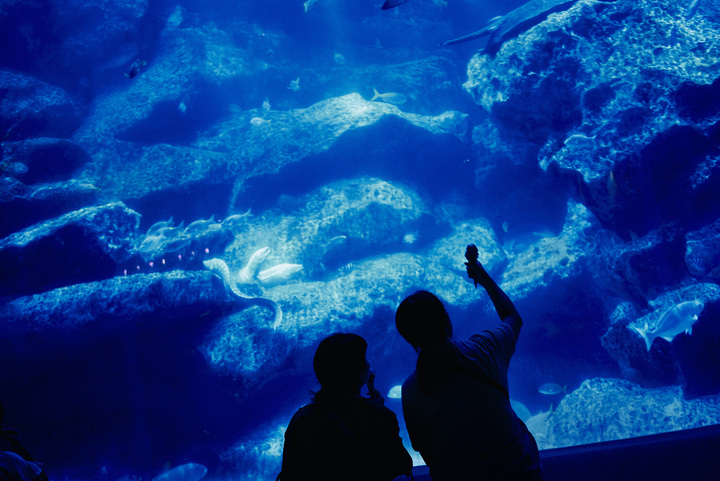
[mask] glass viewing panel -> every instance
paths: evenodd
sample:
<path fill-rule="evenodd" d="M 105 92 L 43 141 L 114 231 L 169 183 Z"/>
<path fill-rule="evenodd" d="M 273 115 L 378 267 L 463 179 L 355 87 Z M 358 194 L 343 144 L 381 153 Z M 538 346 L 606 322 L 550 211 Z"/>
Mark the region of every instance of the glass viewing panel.
<path fill-rule="evenodd" d="M 576 0 L 571 2 L 408 1 L 384 10 L 380 3 L 331 0 L 243 2 L 160 1 L 0 3 L 0 337 L 2 429 L 18 429 L 27 448 L 53 479 L 151 479 L 175 467 L 164 479 L 274 479 L 280 469 L 284 431 L 293 414 L 318 389 L 311 363 L 319 341 L 333 332 L 353 332 L 367 339 L 369 361 L 386 406 L 397 414 L 402 440 L 418 465 L 403 420 L 400 386 L 415 367 L 416 353 L 397 333 L 393 315 L 402 298 L 421 288 L 443 299 L 460 340 L 500 322 L 486 293 L 466 277 L 464 246 L 477 244 L 479 259 L 516 305 L 525 322 L 508 372 L 511 404 L 544 450 L 717 424 L 720 418 L 720 287 L 720 7 L 714 2 Z"/>

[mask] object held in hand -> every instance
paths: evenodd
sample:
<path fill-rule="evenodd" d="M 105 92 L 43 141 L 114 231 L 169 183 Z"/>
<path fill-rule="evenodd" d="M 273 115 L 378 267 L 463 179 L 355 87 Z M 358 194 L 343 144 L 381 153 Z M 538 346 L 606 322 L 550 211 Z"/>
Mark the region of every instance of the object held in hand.
<path fill-rule="evenodd" d="M 468 266 L 476 264 L 478 261 L 478 255 L 479 255 L 477 247 L 473 244 L 471 244 L 466 246 L 465 256 L 468 262 L 467 263 Z M 477 282 L 473 277 L 475 287 L 477 288 Z"/>

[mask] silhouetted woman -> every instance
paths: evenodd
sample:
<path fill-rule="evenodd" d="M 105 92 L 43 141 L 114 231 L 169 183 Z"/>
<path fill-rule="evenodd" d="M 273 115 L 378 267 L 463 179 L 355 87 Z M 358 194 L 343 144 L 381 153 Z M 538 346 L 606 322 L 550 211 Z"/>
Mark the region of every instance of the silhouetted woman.
<path fill-rule="evenodd" d="M 399 332 L 418 352 L 417 368 L 405 381 L 402 387 L 403 412 L 412 445 L 422 456 L 429 468 L 433 481 L 477 480 L 498 481 L 540 481 L 545 479 L 540 464 L 536 441 L 511 408 L 508 393 L 507 371 L 522 325 L 522 320 L 513 303 L 477 261 L 477 248 L 468 245 L 467 275 L 485 288 L 501 320 L 499 326 L 476 334 L 463 341 L 452 339 L 453 327 L 443 303 L 428 291 L 418 291 L 403 300 L 396 312 L 396 325 Z"/>
<path fill-rule="evenodd" d="M 366 359 L 367 342 L 358 335 L 336 333 L 321 341 L 314 358 L 313 367 L 321 388 L 314 396 L 311 403 L 299 409 L 293 417 L 286 431 L 281 474 L 277 478 L 283 481 L 308 480 L 359 480 L 370 481 L 390 480 L 402 474 L 411 475 L 412 460 L 402 444 L 397 419 L 394 413 L 383 405 L 382 396 L 374 389 L 374 376 Z M 368 384 L 370 398 L 361 396 L 361 387 Z"/>

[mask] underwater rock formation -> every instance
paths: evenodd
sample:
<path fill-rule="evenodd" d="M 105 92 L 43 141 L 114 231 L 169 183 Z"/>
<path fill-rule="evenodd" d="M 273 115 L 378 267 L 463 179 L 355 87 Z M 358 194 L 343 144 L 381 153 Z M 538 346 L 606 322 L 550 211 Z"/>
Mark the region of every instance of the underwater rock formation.
<path fill-rule="evenodd" d="M 237 238 L 227 251 L 230 256 L 226 259 L 231 268 L 240 270 L 249 263 L 249 255 L 267 246 L 276 263 L 281 262 L 302 264 L 304 275 L 312 278 L 339 268 L 371 253 L 402 246 L 404 234 L 417 232 L 418 244 L 426 245 L 442 232 L 417 192 L 405 185 L 371 177 L 360 177 L 329 183 L 305 195 L 291 198 L 286 194 L 276 203 L 278 207 L 263 216 L 249 217 L 244 225 L 234 230 Z M 255 266 L 259 270 L 272 267 L 273 262 L 263 260 L 263 264 Z"/>
<path fill-rule="evenodd" d="M 583 200 L 601 222 L 624 238 L 644 234 L 672 221 L 691 227 L 720 212 L 720 206 L 713 194 L 720 186 L 712 139 L 718 111 L 701 107 L 706 97 L 696 91 L 711 88 L 720 76 L 720 66 L 711 60 L 720 54 L 719 18 L 708 15 L 687 20 L 681 15 L 677 4 L 668 0 L 614 1 L 581 0 L 567 11 L 552 15 L 544 22 L 504 44 L 494 59 L 482 54 L 475 55 L 468 66 L 469 78 L 464 87 L 489 114 L 503 137 L 533 146 L 524 162 L 566 175 L 576 183 Z M 697 202 L 703 202 L 703 212 L 689 208 Z"/>
<path fill-rule="evenodd" d="M 84 208 L 38 224 L 0 240 L 0 263 L 3 267 L 0 277 L 0 295 L 25 295 L 50 290 L 58 287 L 110 278 L 117 274 L 119 267 L 131 256 L 133 239 L 139 224 L 140 216 L 121 203 L 112 203 L 102 206 Z"/>
<path fill-rule="evenodd" d="M 716 395 L 705 399 L 685 400 L 681 387 L 671 387 L 647 389 L 626 380 L 594 378 L 586 381 L 576 390 L 566 396 L 552 413 L 541 418 L 528 420 L 527 424 L 542 450 L 573 445 L 586 444 L 692 428 L 720 423 L 720 396 Z"/>
<path fill-rule="evenodd" d="M 96 160 L 90 162 L 83 176 L 109 194 L 120 197 L 141 211 L 150 210 L 154 204 L 167 202 L 181 191 L 192 197 L 205 196 L 214 205 L 230 205 L 232 209 L 243 210 L 249 204 L 264 206 L 281 193 L 297 194 L 290 189 L 268 190 L 268 179 L 273 179 L 276 186 L 307 184 L 307 188 L 315 188 L 339 177 L 390 170 L 393 178 L 411 178 L 439 171 L 444 166 L 436 160 L 445 152 L 462 148 L 467 130 L 467 116 L 458 112 L 448 112 L 432 117 L 404 113 L 392 105 L 364 100 L 357 93 L 321 102 L 303 110 L 270 112 L 264 125 L 252 125 L 248 112 L 242 112 L 208 129 L 191 147 L 161 144 L 145 145 L 102 135 L 98 122 L 114 125 L 124 122 L 115 115 L 126 115 L 103 105 L 83 128 L 76 138 Z M 468 179 L 458 176 L 438 176 L 445 184 L 467 185 Z M 106 156 L 120 159 L 107 167 L 98 160 Z M 394 139 L 398 136 L 405 138 L 401 153 L 396 149 Z M 137 178 L 152 179 L 152 182 L 137 182 Z M 458 170 L 462 173 L 462 163 L 458 158 Z"/>
<path fill-rule="evenodd" d="M 213 219 L 199 219 L 191 222 L 186 228 L 182 222 L 177 226 L 172 219 L 162 221 L 158 221 L 149 228 L 145 236 L 137 242 L 133 258 L 128 261 L 127 269 L 131 273 L 141 265 L 143 271 L 161 271 L 173 269 L 179 269 L 192 270 L 203 269 L 202 261 L 223 251 L 233 240 L 233 234 L 231 230 Z"/>
<path fill-rule="evenodd" d="M 0 238 L 4 237 L 41 221 L 47 220 L 72 211 L 98 203 L 99 191 L 93 185 L 75 180 L 56 183 L 40 184 L 28 186 L 17 180 L 10 177 L 0 178 Z"/>
<path fill-rule="evenodd" d="M 210 310 L 217 314 L 228 310 L 236 303 L 225 296 L 221 282 L 208 272 L 171 271 L 164 273 L 142 274 L 114 277 L 101 281 L 76 284 L 29 296 L 19 297 L 4 305 L 0 310 L 0 320 L 4 327 L 2 339 L 7 340 L 33 332 L 47 338 L 73 336 L 79 342 L 93 342 L 94 332 L 85 334 L 83 330 L 93 326 L 97 328 L 120 331 L 125 329 L 127 323 L 165 323 L 177 319 L 192 318 Z M 62 349 L 62 343 L 57 342 L 57 349 Z"/>
<path fill-rule="evenodd" d="M 684 262 L 685 244 L 681 231 L 671 227 L 653 231 L 642 237 L 624 241 L 610 231 L 599 231 L 594 239 L 595 251 L 592 273 L 598 286 L 611 295 L 629 299 L 641 306 L 645 306 L 648 300 L 656 297 L 662 292 L 678 285 L 687 276 Z"/>
<path fill-rule="evenodd" d="M 36 416 L 23 422 L 23 434 L 33 433 L 35 439 L 48 432 L 62 432 L 64 439 L 73 441 L 40 452 L 43 457 L 59 456 L 73 464 L 106 456 L 109 443 L 132 446 L 138 442 L 135 429 L 128 429 L 128 420 L 135 419 L 138 395 L 149 420 L 164 427 L 143 430 L 143 443 L 157 444 L 162 457 L 171 457 L 178 443 L 188 445 L 197 442 L 197 433 L 205 429 L 217 433 L 236 433 L 239 421 L 222 416 L 198 422 L 211 405 L 221 413 L 241 409 L 230 384 L 216 378 L 197 349 L 199 342 L 211 329 L 217 319 L 238 309 L 238 303 L 225 294 L 221 281 L 208 271 L 163 273 L 130 275 L 64 287 L 34 295 L 16 298 L 0 307 L 0 362 L 9 368 L 0 371 L 0 384 L 14 387 L 5 393 L 4 404 L 31 399 L 36 412 L 52 412 L 59 404 L 68 410 L 79 409 L 83 416 Z M 130 450 L 132 464 L 152 463 L 152 454 Z M 209 402 L 188 402 L 187 392 L 213 393 Z M 76 445 L 87 441 L 87 446 L 79 454 Z M 186 417 L 181 429 L 177 422 L 179 416 Z M 56 394 L 47 396 L 49 388 Z"/>
<path fill-rule="evenodd" d="M 685 235 L 686 241 L 685 263 L 690 274 L 691 275 L 702 280 L 707 279 L 720 280 L 720 219 L 695 231 L 689 232 Z"/>
<path fill-rule="evenodd" d="M 78 144 L 66 139 L 40 138 L 34 138 L 23 141 L 3 143 L 1 147 L 2 151 L 2 162 L 9 163 L 19 162 L 27 167 L 27 172 L 17 177 L 28 185 L 42 182 L 54 182 L 71 179 L 74 172 L 89 160 L 89 156 Z"/>
<path fill-rule="evenodd" d="M 0 92 L 4 92 L 0 100 L 0 141 L 13 140 L 20 140 L 32 137 L 52 137 L 65 138 L 69 137 L 81 122 L 80 110 L 69 94 L 60 88 L 46 83 L 30 76 L 5 70 L 0 70 Z"/>

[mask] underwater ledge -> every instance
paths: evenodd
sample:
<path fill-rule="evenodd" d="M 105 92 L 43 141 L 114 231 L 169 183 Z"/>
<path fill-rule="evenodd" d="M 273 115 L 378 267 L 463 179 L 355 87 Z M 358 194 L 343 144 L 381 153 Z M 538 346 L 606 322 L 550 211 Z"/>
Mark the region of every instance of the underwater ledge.
<path fill-rule="evenodd" d="M 680 480 L 715 481 L 720 471 L 720 458 L 717 454 L 717 449 L 720 444 L 720 424 L 704 427 L 625 439 L 567 447 L 550 449 L 540 451 L 541 462 L 548 479 L 552 481 L 646 481 L 675 481 Z M 427 466 L 415 466 L 413 470 L 414 480 L 419 481 L 431 481 Z"/>

